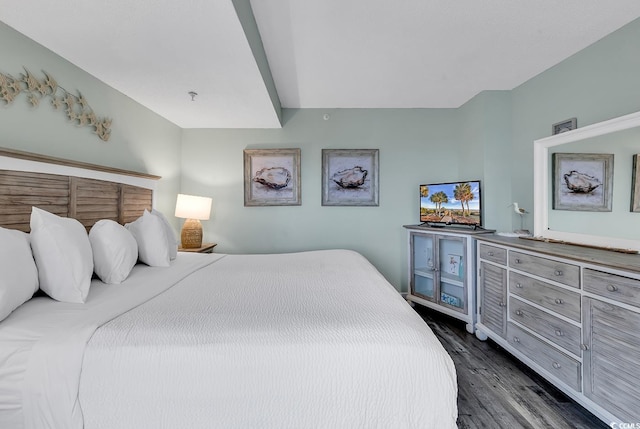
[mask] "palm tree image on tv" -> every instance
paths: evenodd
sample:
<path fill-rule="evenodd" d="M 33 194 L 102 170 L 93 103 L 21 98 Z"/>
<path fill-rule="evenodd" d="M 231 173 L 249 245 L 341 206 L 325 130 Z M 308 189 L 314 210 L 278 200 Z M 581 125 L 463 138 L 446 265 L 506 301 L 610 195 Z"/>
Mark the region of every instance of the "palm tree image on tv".
<path fill-rule="evenodd" d="M 442 212 L 442 208 L 443 204 L 445 204 L 449 202 L 449 200 L 445 192 L 440 191 L 431 195 L 429 199 L 431 202 L 435 204 L 436 213 L 439 217 L 440 216 Z"/>
<path fill-rule="evenodd" d="M 469 182 L 462 182 L 422 185 L 420 187 L 420 218 L 421 222 L 425 222 L 453 224 L 481 225 L 480 186 L 479 181 L 471 181 Z"/>
<path fill-rule="evenodd" d="M 454 198 L 459 201 L 460 201 L 462 209 L 462 216 L 465 217 L 470 216 L 469 201 L 474 199 L 474 195 L 472 191 L 469 183 L 459 183 L 454 188 Z M 467 206 L 466 213 L 465 211 L 465 202 Z"/>

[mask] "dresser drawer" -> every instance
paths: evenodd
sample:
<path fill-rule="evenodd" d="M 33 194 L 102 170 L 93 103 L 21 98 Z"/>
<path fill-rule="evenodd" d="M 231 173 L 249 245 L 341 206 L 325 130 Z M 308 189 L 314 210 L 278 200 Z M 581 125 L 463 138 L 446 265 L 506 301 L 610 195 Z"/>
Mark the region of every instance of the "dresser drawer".
<path fill-rule="evenodd" d="M 506 265 L 507 261 L 507 253 L 506 249 L 501 248 L 484 244 L 480 244 L 479 249 L 479 254 L 480 258 L 486 260 L 500 264 Z"/>
<path fill-rule="evenodd" d="M 598 295 L 613 299 L 620 302 L 636 306 L 640 306 L 640 280 L 630 278 L 589 269 L 584 269 L 584 290 Z"/>
<path fill-rule="evenodd" d="M 576 391 L 581 391 L 581 364 L 576 360 L 557 350 L 510 322 L 507 326 L 507 337 L 509 344 L 550 373 L 562 381 Z"/>
<path fill-rule="evenodd" d="M 580 294 L 527 276 L 511 271 L 509 281 L 509 291 L 513 294 L 517 295 L 529 301 L 551 310 L 566 317 L 579 322 L 581 318 L 581 313 Z"/>
<path fill-rule="evenodd" d="M 579 288 L 579 267 L 574 265 L 540 257 L 526 254 L 514 251 L 509 251 L 509 266 L 513 268 L 570 286 Z"/>
<path fill-rule="evenodd" d="M 581 354 L 581 329 L 577 326 L 571 324 L 540 309 L 534 307 L 518 299 L 511 297 L 509 300 L 509 311 L 511 320 L 515 321 L 527 327 L 536 333 L 544 337 L 577 356 Z"/>

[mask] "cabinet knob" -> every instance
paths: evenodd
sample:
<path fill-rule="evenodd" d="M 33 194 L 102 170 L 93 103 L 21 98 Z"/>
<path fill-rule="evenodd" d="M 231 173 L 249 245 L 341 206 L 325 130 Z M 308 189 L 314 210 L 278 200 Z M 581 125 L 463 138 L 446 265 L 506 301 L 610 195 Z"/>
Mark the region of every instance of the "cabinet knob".
<path fill-rule="evenodd" d="M 560 270 L 555 270 L 555 273 L 553 273 L 557 276 L 562 276 L 563 274 L 564 273 Z"/>
<path fill-rule="evenodd" d="M 502 302 L 500 302 L 499 305 L 501 307 L 505 307 L 506 305 L 506 303 Z"/>
<path fill-rule="evenodd" d="M 494 256 L 494 252 L 492 251 L 490 251 L 486 254 L 489 256 Z"/>
<path fill-rule="evenodd" d="M 608 285 L 607 286 L 607 290 L 611 292 L 616 292 L 618 289 L 618 287 L 614 285 L 610 284 Z"/>
<path fill-rule="evenodd" d="M 520 341 L 519 337 L 515 336 L 514 336 L 513 340 L 515 343 L 519 343 Z"/>
<path fill-rule="evenodd" d="M 584 344 L 581 344 L 581 350 L 586 351 L 590 350 L 589 349 L 588 345 Z"/>
<path fill-rule="evenodd" d="M 556 329 L 555 332 L 556 336 L 564 336 L 564 334 L 562 330 L 558 329 Z"/>
<path fill-rule="evenodd" d="M 555 301 L 556 304 L 560 305 L 564 303 L 562 299 L 558 298 L 556 298 Z"/>
<path fill-rule="evenodd" d="M 523 312 L 519 309 L 515 311 L 515 314 L 519 316 L 522 316 L 523 314 Z"/>
<path fill-rule="evenodd" d="M 523 288 L 522 284 L 520 283 L 516 283 L 516 288 Z"/>
<path fill-rule="evenodd" d="M 516 264 L 520 264 L 521 262 L 522 261 L 518 258 L 517 257 L 514 261 Z"/>
<path fill-rule="evenodd" d="M 561 368 L 561 365 L 557 362 L 553 362 L 552 367 L 553 365 L 553 368 L 557 369 Z"/>

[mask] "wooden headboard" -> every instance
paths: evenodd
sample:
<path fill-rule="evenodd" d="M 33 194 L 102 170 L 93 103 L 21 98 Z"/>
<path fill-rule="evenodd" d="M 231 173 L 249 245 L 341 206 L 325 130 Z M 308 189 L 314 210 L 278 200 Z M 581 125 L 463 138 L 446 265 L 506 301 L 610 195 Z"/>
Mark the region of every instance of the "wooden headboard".
<path fill-rule="evenodd" d="M 149 181 L 156 181 L 159 177 L 139 173 L 48 157 L 0 148 L 0 157 L 16 158 L 17 169 L 0 169 L 0 226 L 29 232 L 31 208 L 35 206 L 60 216 L 76 218 L 89 230 L 97 220 L 110 219 L 122 224 L 133 221 L 143 213 L 144 209 L 151 210 L 153 205 L 153 188 L 123 183 L 118 179 L 125 179 L 129 176 Z M 73 174 L 53 174 L 37 170 L 47 170 L 53 165 L 55 170 L 70 170 Z M 107 176 L 110 180 L 83 177 L 86 172 L 96 172 L 100 176 Z M 25 162 L 30 166 L 24 169 Z"/>

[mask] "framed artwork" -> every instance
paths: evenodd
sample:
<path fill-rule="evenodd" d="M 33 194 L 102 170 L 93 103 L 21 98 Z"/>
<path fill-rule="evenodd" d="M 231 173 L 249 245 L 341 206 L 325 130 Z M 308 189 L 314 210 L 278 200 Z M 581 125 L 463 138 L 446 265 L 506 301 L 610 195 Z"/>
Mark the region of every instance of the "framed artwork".
<path fill-rule="evenodd" d="M 640 212 L 640 175 L 638 171 L 640 154 L 635 154 L 637 155 L 633 155 L 632 183 L 631 190 L 631 212 Z"/>
<path fill-rule="evenodd" d="M 561 133 L 576 129 L 577 127 L 577 118 L 572 118 L 553 124 L 552 127 L 552 135 L 560 134 Z"/>
<path fill-rule="evenodd" d="M 378 178 L 379 164 L 379 149 L 322 149 L 322 206 L 379 206 Z"/>
<path fill-rule="evenodd" d="M 301 205 L 300 170 L 300 148 L 293 149 L 244 149 L 244 206 L 268 206 Z"/>
<path fill-rule="evenodd" d="M 593 211 L 612 211 L 613 172 L 614 154 L 609 154 L 553 153 L 553 210 Z"/>

